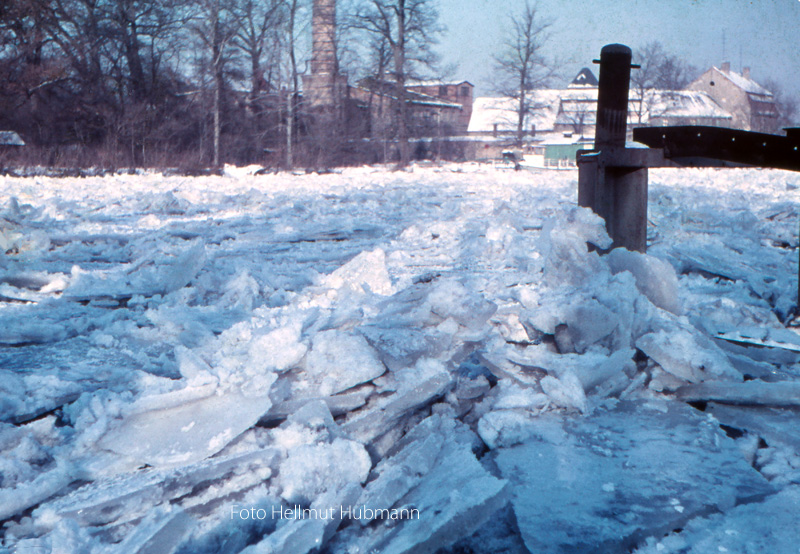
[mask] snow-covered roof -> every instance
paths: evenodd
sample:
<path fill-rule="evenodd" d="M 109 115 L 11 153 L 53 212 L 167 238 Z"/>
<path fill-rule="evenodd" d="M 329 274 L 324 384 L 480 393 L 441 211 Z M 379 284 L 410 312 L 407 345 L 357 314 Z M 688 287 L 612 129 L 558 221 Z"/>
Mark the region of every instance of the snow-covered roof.
<path fill-rule="evenodd" d="M 525 118 L 525 130 L 535 125 L 538 133 L 554 129 L 556 125 L 571 125 L 575 124 L 594 125 L 596 117 L 596 107 L 598 88 L 582 88 L 537 90 L 532 92 L 536 109 Z M 647 123 L 650 117 L 669 117 L 730 119 L 732 115 L 718 105 L 707 93 L 699 91 L 681 91 L 649 90 L 645 92 L 643 120 L 635 123 Z M 512 98 L 479 97 L 475 99 L 468 132 L 493 132 L 497 124 L 497 131 L 512 131 L 517 129 L 517 101 Z M 635 113 L 638 108 L 639 96 L 637 91 L 631 90 L 629 95 L 631 103 L 630 110 Z"/>
<path fill-rule="evenodd" d="M 752 94 L 768 96 L 772 96 L 772 93 L 751 79 L 733 71 L 724 71 L 718 68 L 714 67 L 715 70 L 730 80 L 734 85 L 748 93 Z"/>
<path fill-rule="evenodd" d="M 22 139 L 16 132 L 12 131 L 0 131 L 0 146 L 23 146 L 26 144 Z"/>
<path fill-rule="evenodd" d="M 597 96 L 597 89 L 587 88 L 577 88 L 575 89 L 543 89 L 528 91 L 530 101 L 533 107 L 532 112 L 526 115 L 524 127 L 528 129 L 535 125 L 537 131 L 552 130 L 555 126 L 560 106 L 563 101 L 574 101 L 585 100 L 595 103 Z M 511 131 L 517 129 L 517 110 L 518 100 L 508 97 L 477 97 L 473 103 L 473 109 L 468 132 L 491 132 L 497 124 L 497 131 Z"/>
<path fill-rule="evenodd" d="M 406 101 L 411 104 L 452 109 L 463 109 L 463 105 L 458 103 L 448 101 L 429 95 L 414 91 L 406 90 Z M 391 86 L 374 87 L 370 86 L 350 86 L 351 91 L 358 91 L 365 95 L 373 94 L 382 96 L 382 97 L 394 100 L 396 96 Z"/>
<path fill-rule="evenodd" d="M 541 134 L 537 133 L 537 137 L 540 141 L 540 145 L 557 145 L 580 144 L 590 144 L 592 140 L 575 133 L 551 132 Z"/>
<path fill-rule="evenodd" d="M 407 91 L 406 90 L 407 101 L 413 104 L 456 109 L 462 109 L 463 107 L 461 104 L 447 101 L 440 99 L 440 98 L 414 91 Z"/>
<path fill-rule="evenodd" d="M 653 95 L 645 99 L 646 107 L 649 117 L 662 117 L 711 118 L 730 119 L 732 115 L 718 105 L 707 93 L 700 91 L 675 91 L 657 90 L 648 92 Z"/>
<path fill-rule="evenodd" d="M 453 86 L 468 85 L 474 87 L 474 85 L 467 80 L 455 81 L 433 80 L 421 80 L 419 81 L 410 81 L 405 84 L 409 87 L 417 87 L 440 86 Z"/>

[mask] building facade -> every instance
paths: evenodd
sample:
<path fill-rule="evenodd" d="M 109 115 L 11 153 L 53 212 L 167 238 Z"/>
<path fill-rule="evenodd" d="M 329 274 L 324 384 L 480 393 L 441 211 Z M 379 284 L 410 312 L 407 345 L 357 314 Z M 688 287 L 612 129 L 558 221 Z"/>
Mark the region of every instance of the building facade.
<path fill-rule="evenodd" d="M 773 132 L 777 131 L 778 110 L 772 93 L 751 79 L 749 68 L 744 68 L 741 74 L 732 71 L 729 62 L 724 62 L 720 68 L 712 67 L 688 86 L 689 90 L 705 92 L 726 111 L 731 115 L 731 127 L 741 129 L 762 132 Z"/>
<path fill-rule="evenodd" d="M 446 82 L 442 81 L 429 81 L 425 82 L 410 83 L 406 90 L 444 101 L 450 104 L 460 106 L 458 113 L 454 114 L 452 128 L 454 134 L 463 134 L 467 132 L 472 113 L 474 85 L 467 81 Z"/>
<path fill-rule="evenodd" d="M 316 135 L 334 132 L 335 136 L 368 145 L 369 141 L 383 143 L 393 140 L 397 126 L 398 102 L 403 101 L 407 107 L 406 125 L 411 138 L 438 139 L 466 133 L 472 111 L 473 85 L 467 81 L 453 82 L 419 82 L 407 84 L 403 100 L 398 98 L 396 82 L 391 79 L 368 78 L 355 85 L 350 84 L 346 75 L 340 72 L 336 52 L 336 11 L 335 0 L 314 0 L 312 10 L 312 54 L 309 74 L 303 76 L 303 106 L 312 121 L 310 127 L 316 130 Z"/>

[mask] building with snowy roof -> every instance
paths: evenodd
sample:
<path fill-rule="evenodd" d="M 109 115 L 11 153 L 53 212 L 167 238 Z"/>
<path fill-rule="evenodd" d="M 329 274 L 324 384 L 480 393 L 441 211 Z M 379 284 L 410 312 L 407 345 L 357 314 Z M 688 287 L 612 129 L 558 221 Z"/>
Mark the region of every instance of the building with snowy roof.
<path fill-rule="evenodd" d="M 544 156 L 544 165 L 552 165 L 557 161 L 559 166 L 573 162 L 575 152 L 592 144 L 595 132 L 598 90 L 596 78 L 589 68 L 583 68 L 566 88 L 528 91 L 528 101 L 531 108 L 525 115 L 523 122 L 523 150 L 537 152 Z M 629 94 L 629 129 L 638 126 L 704 125 L 722 127 L 734 127 L 733 116 L 707 93 L 699 90 L 672 91 L 668 90 L 647 90 L 642 94 L 632 89 Z M 519 132 L 518 100 L 508 97 L 497 98 L 480 97 L 473 100 L 472 116 L 468 130 L 471 135 L 485 137 L 489 151 L 520 147 Z"/>
<path fill-rule="evenodd" d="M 719 127 L 733 127 L 733 116 L 721 107 L 711 96 L 702 91 L 646 90 L 642 99 L 632 93 L 632 111 L 638 115 L 638 109 L 641 104 L 643 117 L 640 122 L 637 116 L 630 119 L 633 125 L 662 126 L 693 125 L 699 125 Z"/>
<path fill-rule="evenodd" d="M 588 83 L 597 80 L 585 68 L 566 89 L 546 89 L 529 91 L 528 98 L 531 109 L 525 114 L 523 127 L 526 135 L 544 137 L 554 133 L 560 135 L 566 134 L 583 139 L 593 139 L 595 130 L 598 87 L 589 85 L 573 86 L 576 82 Z M 629 94 L 629 126 L 703 125 L 723 127 L 734 127 L 734 117 L 710 95 L 704 91 L 692 90 L 645 90 L 643 95 L 632 89 Z M 507 97 L 479 97 L 473 100 L 472 116 L 468 129 L 471 134 L 515 135 L 518 129 L 518 100 Z M 585 72 L 592 77 L 587 78 Z"/>
<path fill-rule="evenodd" d="M 750 68 L 745 67 L 741 74 L 732 71 L 729 62 L 724 62 L 721 68 L 713 67 L 709 69 L 687 87 L 689 90 L 702 91 L 706 93 L 726 111 L 732 116 L 731 127 L 740 129 L 764 132 L 776 131 L 778 116 L 778 111 L 773 94 L 750 78 Z"/>

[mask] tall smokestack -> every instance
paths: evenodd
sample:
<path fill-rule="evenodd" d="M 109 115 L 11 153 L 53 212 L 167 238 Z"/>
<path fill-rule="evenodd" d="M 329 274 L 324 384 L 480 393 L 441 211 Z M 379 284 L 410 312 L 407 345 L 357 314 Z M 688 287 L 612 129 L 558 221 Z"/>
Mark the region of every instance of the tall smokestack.
<path fill-rule="evenodd" d="M 311 73 L 316 75 L 325 74 L 331 75 L 338 73 L 338 63 L 336 53 L 336 5 L 335 0 L 314 0 L 312 15 L 312 48 Z"/>
<path fill-rule="evenodd" d="M 333 129 L 334 125 L 343 122 L 344 108 L 348 94 L 347 77 L 339 72 L 336 48 L 336 0 L 314 0 L 312 8 L 312 53 L 309 73 L 303 77 L 304 86 L 303 95 L 306 106 L 317 111 L 317 121 L 326 128 Z"/>

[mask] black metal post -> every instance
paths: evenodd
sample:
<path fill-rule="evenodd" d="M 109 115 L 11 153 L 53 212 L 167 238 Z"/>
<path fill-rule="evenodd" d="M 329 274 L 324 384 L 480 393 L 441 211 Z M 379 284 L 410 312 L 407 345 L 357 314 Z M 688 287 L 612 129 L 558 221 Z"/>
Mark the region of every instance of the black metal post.
<path fill-rule="evenodd" d="M 605 45 L 601 50 L 596 124 L 595 143 L 595 150 L 602 150 L 609 147 L 625 147 L 626 138 L 629 90 L 632 52 L 629 47 L 619 44 Z"/>
<path fill-rule="evenodd" d="M 628 101 L 632 53 L 630 48 L 619 43 L 604 46 L 601 52 L 595 139 L 595 150 L 597 154 L 579 156 L 579 205 L 589 207 L 605 220 L 607 230 L 613 242 L 612 247 L 621 247 L 642 252 L 646 251 L 647 207 L 647 169 L 623 163 L 627 132 Z"/>

